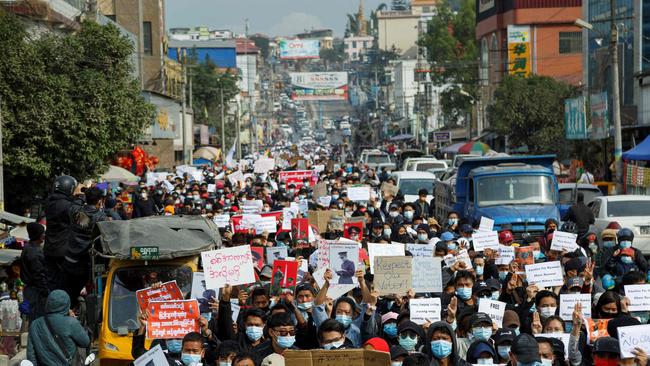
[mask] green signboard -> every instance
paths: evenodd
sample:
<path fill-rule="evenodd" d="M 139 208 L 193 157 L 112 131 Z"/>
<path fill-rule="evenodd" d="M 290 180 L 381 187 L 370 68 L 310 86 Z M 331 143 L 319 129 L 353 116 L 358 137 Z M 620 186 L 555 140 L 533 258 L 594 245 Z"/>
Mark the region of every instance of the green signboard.
<path fill-rule="evenodd" d="M 131 247 L 130 254 L 131 252 L 131 259 L 140 260 L 155 260 L 159 258 L 159 248 L 151 246 L 143 246 L 139 247 Z"/>

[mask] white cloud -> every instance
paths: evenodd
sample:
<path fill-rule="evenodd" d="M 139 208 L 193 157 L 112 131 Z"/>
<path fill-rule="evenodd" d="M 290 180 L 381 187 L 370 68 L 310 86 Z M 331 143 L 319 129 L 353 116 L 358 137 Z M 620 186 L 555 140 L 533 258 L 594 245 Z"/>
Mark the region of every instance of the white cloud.
<path fill-rule="evenodd" d="M 282 36 L 291 36 L 305 31 L 306 30 L 325 28 L 322 23 L 319 17 L 305 13 L 295 12 L 294 13 L 290 13 L 282 17 L 281 20 L 270 28 L 269 33 L 273 35 Z"/>

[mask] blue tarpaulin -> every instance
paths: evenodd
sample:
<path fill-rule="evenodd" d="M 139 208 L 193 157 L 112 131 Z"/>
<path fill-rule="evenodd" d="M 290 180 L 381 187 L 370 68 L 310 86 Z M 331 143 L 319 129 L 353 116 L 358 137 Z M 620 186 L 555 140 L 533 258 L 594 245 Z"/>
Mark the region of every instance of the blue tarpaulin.
<path fill-rule="evenodd" d="M 650 136 L 648 136 L 639 144 L 633 148 L 623 153 L 623 159 L 625 160 L 648 161 L 650 161 Z"/>

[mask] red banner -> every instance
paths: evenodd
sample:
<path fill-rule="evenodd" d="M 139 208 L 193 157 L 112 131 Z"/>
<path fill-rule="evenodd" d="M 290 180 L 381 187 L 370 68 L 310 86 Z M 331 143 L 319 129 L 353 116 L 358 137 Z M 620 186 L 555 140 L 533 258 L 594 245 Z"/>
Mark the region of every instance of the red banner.
<path fill-rule="evenodd" d="M 136 295 L 138 303 L 142 312 L 147 308 L 149 302 L 156 301 L 183 300 L 183 297 L 181 291 L 176 282 L 177 281 L 171 281 L 164 283 L 159 287 L 155 289 L 151 287 L 136 291 Z"/>
<path fill-rule="evenodd" d="M 147 339 L 166 339 L 183 338 L 188 332 L 199 332 L 199 327 L 198 320 L 200 315 L 198 301 L 194 299 L 192 300 L 183 300 L 159 302 L 152 302 L 148 305 L 147 312 L 148 317 L 147 322 Z"/>
<path fill-rule="evenodd" d="M 287 185 L 291 184 L 295 185 L 296 189 L 300 189 L 303 185 L 303 179 L 309 179 L 311 186 L 315 185 L 318 181 L 318 176 L 316 172 L 311 170 L 297 170 L 295 171 L 281 171 L 279 174 L 279 178 L 281 182 L 286 182 Z"/>
<path fill-rule="evenodd" d="M 251 233 L 255 234 L 255 227 L 245 227 L 242 223 L 243 215 L 237 215 L 231 217 L 231 224 L 233 233 L 242 233 L 246 234 Z M 282 211 L 274 211 L 276 212 L 261 213 L 260 216 L 265 217 L 275 217 L 276 223 L 280 222 L 282 215 Z"/>

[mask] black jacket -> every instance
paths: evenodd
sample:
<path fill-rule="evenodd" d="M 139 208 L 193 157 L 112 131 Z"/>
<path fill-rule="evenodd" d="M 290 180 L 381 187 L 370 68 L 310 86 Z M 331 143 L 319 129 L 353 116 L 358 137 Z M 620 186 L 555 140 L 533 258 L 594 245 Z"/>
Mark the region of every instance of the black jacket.
<path fill-rule="evenodd" d="M 595 218 L 591 209 L 581 202 L 578 202 L 570 207 L 562 219 L 564 221 L 570 221 L 576 223 L 576 228 L 578 232 L 579 237 L 583 236 L 589 230 L 589 226 L 595 222 Z"/>
<path fill-rule="evenodd" d="M 78 206 L 72 207 L 70 211 L 71 231 L 70 239 L 66 255 L 76 258 L 86 254 L 91 244 L 94 237 L 94 231 L 97 223 L 101 221 L 108 221 L 105 212 L 91 205 L 84 205 L 80 207 Z"/>
<path fill-rule="evenodd" d="M 40 244 L 35 244 L 30 241 L 22 251 L 20 260 L 21 266 L 21 278 L 27 287 L 33 287 L 46 296 L 48 291 L 48 278 L 45 265 L 43 250 Z"/>
<path fill-rule="evenodd" d="M 46 238 L 43 250 L 45 256 L 56 257 L 64 257 L 68 246 L 70 234 L 70 210 L 73 208 L 80 208 L 83 203 L 80 199 L 56 192 L 49 195 L 47 206 L 45 211 L 47 223 L 47 227 L 45 233 Z"/>
<path fill-rule="evenodd" d="M 156 209 L 153 200 L 150 198 L 144 200 L 140 198 L 137 198 L 134 204 L 133 209 L 133 213 L 132 218 L 146 217 L 156 215 Z"/>

